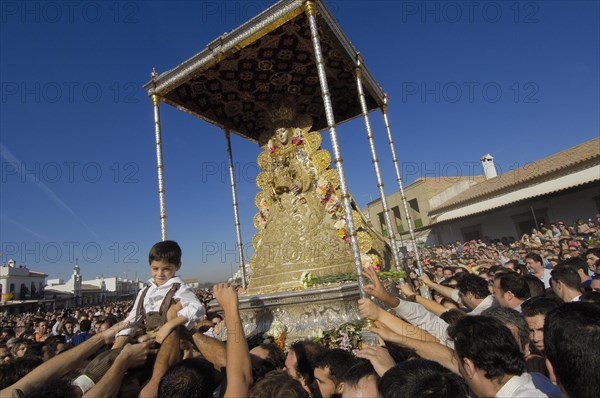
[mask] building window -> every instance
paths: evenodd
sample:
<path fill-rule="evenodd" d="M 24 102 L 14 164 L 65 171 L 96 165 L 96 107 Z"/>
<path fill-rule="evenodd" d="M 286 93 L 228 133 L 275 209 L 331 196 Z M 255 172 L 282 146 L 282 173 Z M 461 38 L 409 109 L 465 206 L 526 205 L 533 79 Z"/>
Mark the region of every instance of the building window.
<path fill-rule="evenodd" d="M 385 237 L 389 236 L 388 235 L 387 227 L 385 221 L 385 217 L 383 212 L 379 213 L 378 212 L 378 217 L 382 234 Z"/>
<path fill-rule="evenodd" d="M 395 206 L 393 207 L 392 208 L 392 212 L 394 216 L 395 224 L 398 232 L 401 233 L 404 231 L 404 226 L 403 228 L 401 214 L 399 206 Z"/>
<path fill-rule="evenodd" d="M 415 228 L 419 228 L 423 226 L 422 218 L 421 217 L 420 210 L 417 199 L 415 199 L 417 198 L 413 199 L 408 202 L 411 210 L 412 214 L 413 221 Z"/>

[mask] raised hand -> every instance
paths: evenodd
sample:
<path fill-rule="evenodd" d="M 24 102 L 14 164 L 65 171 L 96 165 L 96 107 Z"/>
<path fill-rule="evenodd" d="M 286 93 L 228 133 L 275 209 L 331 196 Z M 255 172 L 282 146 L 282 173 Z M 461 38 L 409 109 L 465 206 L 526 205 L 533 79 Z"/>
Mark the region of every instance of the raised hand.
<path fill-rule="evenodd" d="M 394 360 L 389 353 L 387 349 L 383 346 L 362 346 L 364 347 L 360 350 L 353 351 L 357 357 L 366 359 L 370 361 L 378 375 L 381 377 L 388 370 L 396 365 Z"/>
<path fill-rule="evenodd" d="M 214 296 L 217 301 L 221 306 L 225 312 L 232 311 L 237 311 L 238 307 L 238 297 L 237 293 L 233 287 L 226 283 L 221 283 L 213 286 L 213 292 Z"/>
<path fill-rule="evenodd" d="M 389 295 L 389 294 L 384 287 L 381 282 L 374 269 L 370 267 L 363 270 L 363 275 L 367 277 L 372 283 L 364 286 L 363 290 L 368 294 L 383 301 L 385 297 Z"/>
<path fill-rule="evenodd" d="M 379 312 L 383 310 L 369 299 L 358 299 L 358 307 L 361 318 L 366 319 L 377 320 L 379 317 Z"/>
<path fill-rule="evenodd" d="M 146 362 L 148 355 L 156 355 L 158 350 L 150 348 L 154 341 L 150 340 L 143 343 L 135 344 L 128 344 L 124 346 L 121 352 L 118 357 L 125 361 L 127 368 L 135 368 L 144 365 Z"/>

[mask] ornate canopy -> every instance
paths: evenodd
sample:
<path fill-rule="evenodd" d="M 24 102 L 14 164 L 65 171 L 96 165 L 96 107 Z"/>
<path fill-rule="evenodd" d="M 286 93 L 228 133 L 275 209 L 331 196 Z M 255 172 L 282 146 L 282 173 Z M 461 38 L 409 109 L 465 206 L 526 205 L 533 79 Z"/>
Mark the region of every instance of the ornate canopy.
<path fill-rule="evenodd" d="M 336 123 L 341 123 L 362 114 L 356 84 L 357 52 L 343 33 L 322 0 L 282 0 L 236 29 L 215 39 L 202 51 L 173 69 L 156 76 L 144 86 L 150 96 L 157 95 L 160 100 L 220 127 L 229 129 L 245 138 L 258 142 L 262 133 L 268 129 L 268 112 L 270 100 L 277 94 L 293 97 L 299 114 L 309 114 L 313 119 L 313 130 L 320 130 L 328 128 L 324 109 L 308 19 L 305 11 L 307 3 L 312 2 L 318 11 L 318 23 L 320 40 Z M 361 62 L 361 69 L 368 111 L 381 107 L 384 102 L 384 93 Z"/>

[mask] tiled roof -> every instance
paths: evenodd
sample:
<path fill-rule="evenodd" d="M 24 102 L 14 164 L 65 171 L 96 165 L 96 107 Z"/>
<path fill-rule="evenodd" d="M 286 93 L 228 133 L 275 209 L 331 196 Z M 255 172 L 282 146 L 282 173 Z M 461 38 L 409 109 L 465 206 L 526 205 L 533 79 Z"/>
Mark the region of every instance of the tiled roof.
<path fill-rule="evenodd" d="M 600 163 L 600 138 L 596 138 L 545 158 L 528 164 L 518 169 L 503 174 L 491 179 L 483 181 L 477 184 L 438 207 L 430 210 L 429 214 L 433 215 L 506 193 L 524 188 L 578 170 L 592 166 Z"/>

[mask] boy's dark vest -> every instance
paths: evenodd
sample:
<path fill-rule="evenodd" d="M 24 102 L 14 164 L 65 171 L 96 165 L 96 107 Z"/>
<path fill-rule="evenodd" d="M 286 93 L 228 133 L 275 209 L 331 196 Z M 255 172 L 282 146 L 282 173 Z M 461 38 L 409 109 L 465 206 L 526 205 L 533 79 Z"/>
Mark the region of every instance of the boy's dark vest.
<path fill-rule="evenodd" d="M 167 313 L 174 295 L 181 285 L 180 283 L 174 283 L 166 295 L 162 302 L 158 312 L 154 311 L 146 313 L 143 305 L 145 297 L 149 288 L 149 286 L 143 289 L 137 308 L 137 314 L 141 314 L 145 321 L 147 332 L 156 331 L 167 322 Z"/>

